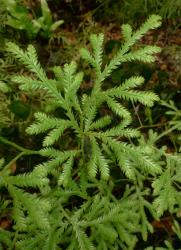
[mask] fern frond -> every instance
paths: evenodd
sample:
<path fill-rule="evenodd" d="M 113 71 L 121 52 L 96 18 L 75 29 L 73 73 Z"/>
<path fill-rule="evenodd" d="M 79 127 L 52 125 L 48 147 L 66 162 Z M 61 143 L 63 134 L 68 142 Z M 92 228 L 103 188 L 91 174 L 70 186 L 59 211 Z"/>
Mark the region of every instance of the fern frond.
<path fill-rule="evenodd" d="M 8 189 L 13 198 L 18 202 L 16 203 L 20 203 L 27 212 L 28 210 L 29 215 L 31 219 L 38 227 L 42 229 L 51 227 L 50 226 L 48 216 L 48 212 L 50 209 L 50 204 L 48 200 L 38 198 L 37 196 L 26 193 L 22 191 L 14 186 L 8 185 Z"/>
<path fill-rule="evenodd" d="M 154 181 L 152 185 L 154 189 L 154 195 L 159 197 L 154 200 L 153 205 L 159 217 L 164 214 L 162 213 L 168 209 L 171 212 L 173 212 L 175 203 L 176 203 L 175 195 L 175 191 L 173 187 L 171 182 L 169 170 L 166 171 L 166 172 L 161 175 L 158 179 Z"/>
<path fill-rule="evenodd" d="M 83 79 L 83 72 L 81 72 L 77 73 L 74 77 L 74 78 L 72 82 L 69 82 L 69 86 L 66 90 L 67 93 L 68 91 L 67 96 L 67 97 L 70 96 L 68 97 L 73 97 L 75 95 L 81 84 Z"/>
<path fill-rule="evenodd" d="M 51 93 L 51 95 L 62 103 L 63 101 L 63 99 L 61 95 L 58 91 L 55 84 L 53 83 L 52 85 L 52 81 L 47 78 L 46 74 L 38 61 L 36 52 L 35 48 L 31 45 L 28 46 L 27 51 L 24 52 L 23 50 L 19 48 L 16 44 L 10 42 L 8 43 L 7 44 L 7 51 L 9 52 L 22 63 L 32 72 L 34 73 L 37 78 L 41 81 L 41 84 L 38 86 L 41 86 L 50 93 Z M 23 86 L 26 89 L 30 88 L 30 81 L 28 77 L 28 83 Z M 22 82 L 24 78 L 22 78 L 21 76 L 13 79 L 17 82 L 19 79 L 21 83 Z M 32 88 L 35 88 L 35 83 L 34 83 Z"/>
<path fill-rule="evenodd" d="M 123 106 L 114 99 L 112 98 L 106 98 L 106 101 L 109 107 L 114 113 L 127 120 L 128 121 L 128 125 L 131 121 L 131 116 L 129 111 Z"/>
<path fill-rule="evenodd" d="M 135 44 L 138 40 L 142 38 L 145 33 L 149 31 L 148 30 L 157 28 L 158 27 L 161 25 L 161 17 L 156 15 L 151 15 L 147 20 L 137 31 L 132 34 L 131 38 L 130 40 L 125 42 L 122 47 L 113 58 L 110 62 L 104 69 L 102 77 L 105 79 L 110 75 L 112 71 L 116 69 L 120 64 L 126 60 L 126 54 L 129 50 L 131 46 Z M 148 58 L 149 56 L 152 62 L 153 58 L 152 57 L 149 53 Z M 125 30 L 125 26 L 123 26 L 123 34 Z M 144 62 L 146 59 L 146 58 L 142 58 Z M 131 52 L 130 55 L 131 57 Z"/>
<path fill-rule="evenodd" d="M 161 172 L 161 166 L 153 161 L 151 157 L 152 156 L 147 155 L 143 150 L 141 151 L 139 147 L 137 148 L 124 143 L 120 143 L 114 139 L 106 138 L 102 137 L 102 140 L 106 143 L 108 143 L 109 147 L 114 151 L 119 163 L 121 168 L 128 178 L 134 179 L 135 175 L 135 171 L 137 168 L 141 170 L 144 173 L 153 175 L 162 173 Z"/>
<path fill-rule="evenodd" d="M 32 134 L 37 134 L 45 132 L 51 129 L 52 129 L 49 133 L 44 139 L 43 144 L 43 146 L 49 146 L 54 144 L 61 136 L 66 128 L 70 127 L 71 123 L 69 120 L 65 120 L 52 117 L 49 116 L 44 113 L 37 112 L 39 113 L 35 113 L 35 117 L 37 121 L 33 124 L 29 126 L 26 130 L 27 133 Z"/>
<path fill-rule="evenodd" d="M 90 36 L 90 41 L 93 49 L 95 61 L 98 66 L 99 64 L 99 68 L 101 66 L 102 62 L 103 48 L 104 36 L 103 34 L 95 35 L 96 34 Z"/>
<path fill-rule="evenodd" d="M 136 60 L 146 63 L 151 63 L 155 61 L 155 57 L 154 55 L 155 53 L 159 53 L 161 51 L 159 47 L 155 46 L 145 46 L 145 47 L 129 53 L 123 56 L 122 62 L 132 61 L 136 61 Z"/>
<path fill-rule="evenodd" d="M 107 90 L 103 92 L 105 96 L 108 96 L 112 98 L 113 97 L 121 98 L 122 94 L 122 90 L 124 94 L 124 91 L 128 92 L 132 88 L 134 88 L 143 84 L 144 82 L 144 78 L 139 76 L 137 77 L 133 76 L 133 77 L 128 78 L 130 79 L 125 80 L 125 82 L 118 87 L 112 88 Z M 134 91 L 136 90 L 131 90 Z M 112 100 L 114 100 L 113 98 Z"/>
<path fill-rule="evenodd" d="M 98 167 L 100 172 L 102 180 L 107 180 L 109 177 L 109 167 L 107 161 L 102 153 L 100 148 L 99 147 L 98 143 L 96 142 L 95 138 L 91 138 L 91 143 L 92 149 L 91 148 L 92 153 L 92 156 L 90 161 L 88 165 L 89 173 L 90 177 L 95 177 L 97 172 Z"/>
<path fill-rule="evenodd" d="M 95 218 L 100 215 L 102 215 L 101 212 L 101 208 L 104 207 L 104 206 L 108 201 L 107 197 L 100 197 L 100 194 L 98 194 L 94 196 L 94 199 L 91 205 L 90 209 L 87 214 L 87 218 L 91 221 Z"/>
<path fill-rule="evenodd" d="M 64 185 L 62 186 L 67 187 L 70 181 L 71 177 L 71 172 L 73 165 L 73 157 L 70 157 L 63 165 L 63 171 L 58 180 L 58 184 L 60 185 Z"/>
<path fill-rule="evenodd" d="M 145 33 L 146 33 L 151 29 L 155 29 L 161 26 L 162 22 L 161 23 L 162 18 L 158 15 L 151 15 L 141 26 L 135 33 L 134 35 L 134 39 L 137 40 L 141 39 Z"/>
<path fill-rule="evenodd" d="M 94 225 L 109 225 L 110 222 L 110 231 L 111 229 L 111 223 L 113 223 L 120 238 L 122 242 L 126 242 L 127 246 L 131 246 L 135 244 L 135 238 L 134 243 L 132 241 L 134 237 L 130 232 L 136 232 L 137 229 L 136 226 L 137 221 L 138 223 L 139 217 L 136 211 L 137 211 L 138 207 L 135 201 L 129 202 L 128 200 L 124 200 L 124 203 L 123 201 L 116 204 L 110 204 L 109 211 L 108 213 L 105 213 L 95 220 L 95 222 L 93 219 L 92 223 L 97 223 Z"/>
<path fill-rule="evenodd" d="M 54 227 L 50 230 L 49 230 L 48 234 L 44 242 L 44 244 L 42 250 L 48 250 L 52 249 L 53 250 L 57 250 L 58 235 L 57 232 Z"/>
<path fill-rule="evenodd" d="M 67 127 L 65 124 L 61 124 L 61 126 L 57 128 L 55 128 L 49 132 L 47 136 L 45 137 L 43 141 L 43 145 L 44 147 L 53 145 L 56 141 L 60 138 L 64 131 Z"/>
<path fill-rule="evenodd" d="M 88 237 L 85 232 L 81 230 L 82 229 L 77 226 L 74 227 L 76 237 L 80 248 L 80 250 L 86 250 L 84 249 L 91 250 L 95 250 L 95 248 L 92 243 L 90 239 Z"/>
<path fill-rule="evenodd" d="M 73 78 L 76 71 L 77 67 L 76 63 L 73 61 L 69 64 L 65 64 L 63 69 L 64 75 L 63 81 L 64 87 L 65 92 L 67 92 L 69 88 L 71 83 L 72 83 Z"/>
<path fill-rule="evenodd" d="M 147 90 L 147 92 L 131 90 L 128 91 L 124 90 L 126 91 L 121 91 L 119 92 L 120 96 L 119 97 L 123 98 L 123 99 L 132 101 L 133 102 L 137 102 L 137 101 L 147 106 L 153 106 L 153 104 L 154 102 L 159 100 L 158 96 L 154 93 L 152 92 L 148 92 Z"/>
<path fill-rule="evenodd" d="M 36 167 L 33 172 L 30 173 L 13 176 L 4 177 L 4 181 L 8 183 L 8 184 L 15 185 L 21 187 L 37 187 L 41 188 L 47 186 L 49 182 L 48 178 L 46 177 L 47 173 L 47 172 L 46 168 L 42 167 L 38 166 L 40 167 Z"/>
<path fill-rule="evenodd" d="M 80 50 L 80 54 L 83 59 L 89 63 L 92 67 L 96 68 L 96 64 L 94 59 L 90 52 L 86 49 L 85 48 L 81 48 Z"/>
<path fill-rule="evenodd" d="M 76 150 L 71 150 L 63 151 L 57 150 L 51 147 L 47 147 L 42 149 L 38 152 L 43 156 L 44 156 L 52 158 L 56 158 L 60 156 L 60 157 L 63 161 L 71 156 L 71 155 L 74 156 L 80 151 Z"/>
<path fill-rule="evenodd" d="M 16 223 L 15 225 L 15 229 L 19 231 L 26 231 L 28 227 L 28 220 L 23 210 L 23 206 L 22 204 L 16 196 L 14 196 L 13 199 L 14 208 L 13 209 L 13 218 Z"/>
<path fill-rule="evenodd" d="M 49 94 L 50 97 L 55 98 L 55 94 L 53 94 L 51 89 L 48 88 L 46 82 L 26 76 L 14 76 L 13 78 L 12 76 L 12 81 L 16 83 L 20 84 L 20 86 L 19 88 L 24 91 L 32 91 L 36 92 L 36 90 L 42 90 L 46 93 Z M 47 80 L 50 84 L 56 88 L 56 81 L 50 79 L 48 80 Z M 62 98 L 60 94 L 59 97 L 59 105 L 60 105 Z M 56 98 L 57 100 L 57 97 Z"/>
<path fill-rule="evenodd" d="M 112 119 L 111 118 L 111 117 L 107 115 L 108 116 L 105 116 L 95 121 L 90 125 L 89 129 L 91 130 L 103 128 L 110 124 Z"/>
<path fill-rule="evenodd" d="M 140 136 L 140 134 L 138 130 L 129 128 L 123 128 L 122 125 L 123 124 L 116 126 L 113 128 L 108 130 L 104 133 L 101 134 L 104 136 L 108 136 L 117 137 L 115 136 L 130 138 L 135 138 Z M 99 134 L 100 136 L 100 133 Z"/>
<path fill-rule="evenodd" d="M 15 59 L 16 58 L 26 66 L 27 66 L 28 69 L 37 75 L 39 79 L 44 80 L 48 79 L 47 78 L 46 75 L 44 71 L 41 67 L 38 61 L 36 52 L 35 48 L 31 45 L 29 45 L 26 52 L 25 52 L 21 49 L 15 44 L 11 42 L 8 42 L 7 45 L 7 51 L 14 55 Z"/>
<path fill-rule="evenodd" d="M 137 87 L 143 84 L 144 82 L 144 78 L 141 76 L 133 76 L 125 80 L 125 82 L 119 87 L 117 88 L 120 88 L 122 90 L 128 90 L 128 89 Z M 116 94 L 116 89 L 115 92 Z"/>
<path fill-rule="evenodd" d="M 132 34 L 132 27 L 128 24 L 123 24 L 121 28 L 122 30 L 122 34 L 125 41 L 128 42 L 130 41 Z"/>
<path fill-rule="evenodd" d="M 97 107 L 92 105 L 91 105 L 84 110 L 85 118 L 85 131 L 88 131 L 90 128 L 91 124 L 95 118 L 97 111 Z"/>
<path fill-rule="evenodd" d="M 59 87 L 62 89 L 63 89 L 63 85 L 62 81 L 63 77 L 63 69 L 59 66 L 55 66 L 50 69 L 52 70 L 54 74 L 56 79 L 60 85 Z"/>
<path fill-rule="evenodd" d="M 45 86 L 42 82 L 43 81 L 32 79 L 31 77 L 25 76 L 16 76 L 12 77 L 12 79 L 13 82 L 21 84 L 20 87 L 20 89 L 27 91 L 40 89 L 44 89 L 47 90 Z"/>
<path fill-rule="evenodd" d="M 44 167 L 48 170 L 46 171 L 51 173 L 54 169 L 55 169 L 61 166 L 67 159 L 71 157 L 75 157 L 79 152 L 78 150 L 72 150 L 62 151 L 56 150 L 52 148 L 44 148 L 39 151 L 42 156 L 45 156 L 50 158 L 50 160 L 39 165 L 40 166 Z"/>
<path fill-rule="evenodd" d="M 109 169 L 108 163 L 106 159 L 99 148 L 98 146 L 97 162 L 101 175 L 101 179 L 106 180 L 108 180 L 110 172 L 110 167 Z"/>
<path fill-rule="evenodd" d="M 150 203 L 146 200 L 145 201 L 144 195 L 148 195 L 150 194 L 149 190 L 145 190 L 143 193 L 138 187 L 136 192 L 140 208 L 140 216 L 141 232 L 142 236 L 145 242 L 147 239 L 149 231 L 151 233 L 153 233 L 153 228 L 152 224 L 149 221 L 146 214 L 146 208 L 152 214 L 155 219 L 157 218 L 154 210 Z"/>
<path fill-rule="evenodd" d="M 91 146 L 92 156 L 88 164 L 88 171 L 89 175 L 91 178 L 95 178 L 97 174 L 98 170 L 97 159 L 98 150 L 98 146 L 96 141 L 95 138 L 91 138 Z"/>
<path fill-rule="evenodd" d="M 34 235 L 33 233 L 27 236 L 26 234 L 25 234 L 21 236 L 25 236 L 20 239 L 20 240 L 16 242 L 16 249 L 19 250 L 24 249 L 28 250 L 35 249 L 33 250 L 38 250 L 38 247 L 40 247 L 42 248 L 45 241 L 46 241 L 47 237 L 47 233 L 45 230 L 44 233 L 40 233 L 39 231 L 34 231 Z"/>
<path fill-rule="evenodd" d="M 124 146 L 114 139 L 106 138 L 102 137 L 104 143 L 105 142 L 110 148 L 114 153 L 118 161 L 119 165 L 121 169 L 128 179 L 133 180 L 135 179 L 136 175 L 134 167 L 129 153 L 129 157 L 125 150 Z"/>
<path fill-rule="evenodd" d="M 98 227 L 98 235 L 99 233 L 106 239 L 108 240 L 105 240 L 111 243 L 114 243 L 117 239 L 118 238 L 118 234 L 116 230 L 110 225 L 106 223 L 107 224 L 98 224 L 97 229 Z"/>

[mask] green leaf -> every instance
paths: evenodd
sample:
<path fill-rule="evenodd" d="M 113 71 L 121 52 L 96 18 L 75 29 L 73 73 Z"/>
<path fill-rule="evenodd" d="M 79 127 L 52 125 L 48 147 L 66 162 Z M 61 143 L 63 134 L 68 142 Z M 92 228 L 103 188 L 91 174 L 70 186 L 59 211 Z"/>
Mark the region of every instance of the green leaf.
<path fill-rule="evenodd" d="M 46 0 L 41 0 L 41 7 L 43 19 L 46 24 L 47 26 L 48 24 L 48 26 L 52 24 L 52 17 L 51 12 L 49 8 Z"/>
<path fill-rule="evenodd" d="M 60 26 L 64 23 L 64 20 L 59 20 L 55 22 L 51 25 L 50 30 L 53 32 L 54 31 Z"/>

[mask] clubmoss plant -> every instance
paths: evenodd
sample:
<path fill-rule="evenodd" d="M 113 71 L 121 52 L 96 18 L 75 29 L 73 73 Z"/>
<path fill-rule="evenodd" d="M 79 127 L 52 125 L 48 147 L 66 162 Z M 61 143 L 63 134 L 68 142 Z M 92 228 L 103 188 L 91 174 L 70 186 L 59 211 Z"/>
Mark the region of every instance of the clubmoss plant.
<path fill-rule="evenodd" d="M 1 160 L 0 184 L 1 188 L 5 187 L 9 194 L 10 207 L 13 224 L 13 231 L 0 230 L 1 248 L 5 245 L 9 249 L 29 250 L 36 249 L 50 250 L 61 249 L 75 250 L 79 249 L 83 250 L 96 249 L 100 250 L 113 249 L 135 249 L 139 235 L 146 242 L 149 233 L 154 231 L 150 218 L 158 218 L 166 209 L 173 211 L 179 200 L 169 200 L 166 205 L 162 205 L 162 196 L 166 197 L 168 189 L 164 191 L 163 182 L 169 173 L 170 168 L 163 173 L 163 167 L 166 163 L 162 159 L 167 157 L 164 150 L 155 148 L 156 134 L 150 133 L 149 139 L 145 140 L 137 129 L 131 127 L 132 117 L 130 112 L 124 104 L 128 102 L 139 102 L 144 105 L 151 106 L 160 98 L 152 92 L 137 90 L 145 82 L 142 76 L 133 76 L 116 86 L 107 88 L 103 84 L 123 62 L 134 61 L 149 63 L 155 62 L 155 54 L 161 50 L 156 46 L 143 46 L 135 49 L 134 44 L 142 38 L 148 30 L 158 28 L 161 24 L 161 18 L 153 14 L 138 30 L 133 31 L 130 25 L 122 25 L 122 32 L 124 40 L 116 55 L 105 65 L 103 61 L 104 34 L 90 35 L 91 51 L 85 48 L 80 50 L 81 57 L 91 68 L 92 84 L 88 83 L 90 87 L 88 91 L 81 87 L 85 84 L 84 73 L 78 70 L 76 62 L 67 63 L 62 67 L 58 66 L 54 67 L 55 79 L 49 79 L 39 62 L 34 47 L 30 44 L 25 52 L 14 43 L 7 43 L 7 50 L 31 72 L 31 76 L 23 75 L 15 76 L 12 80 L 20 85 L 20 89 L 28 93 L 33 91 L 42 90 L 46 93 L 47 101 L 46 113 L 42 110 L 35 113 L 35 120 L 27 129 L 27 134 L 43 136 L 42 148 L 37 151 L 25 149 L 1 137 L 1 142 L 15 147 L 21 153 L 8 164 Z M 30 155 L 35 154 L 45 157 L 45 161 L 34 167 L 32 172 L 17 175 L 13 175 L 10 170 L 11 163 L 24 155 Z M 153 185 L 155 200 L 153 204 L 146 198 L 153 193 L 148 184 L 145 188 L 145 182 L 150 180 L 154 180 Z M 2 197 L 4 203 L 7 197 Z M 171 159 L 167 164 L 170 166 Z"/>

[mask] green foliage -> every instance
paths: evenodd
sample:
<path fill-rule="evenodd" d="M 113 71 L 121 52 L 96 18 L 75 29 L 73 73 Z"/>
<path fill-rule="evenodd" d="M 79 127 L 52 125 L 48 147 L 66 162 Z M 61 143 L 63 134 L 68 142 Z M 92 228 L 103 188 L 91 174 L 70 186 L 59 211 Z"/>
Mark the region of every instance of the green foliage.
<path fill-rule="evenodd" d="M 163 101 L 162 102 L 161 104 L 166 107 L 170 109 L 170 110 L 165 113 L 168 115 L 174 116 L 173 117 L 173 118 L 171 122 L 170 121 L 170 125 L 174 125 L 178 124 L 181 116 L 181 112 L 175 105 L 173 101 L 171 101 L 168 103 L 167 103 Z M 179 127 L 178 128 L 179 130 Z"/>
<path fill-rule="evenodd" d="M 179 110 L 176 106 L 173 101 L 171 101 L 168 103 L 167 103 L 163 101 L 162 102 L 161 104 L 169 109 L 166 113 L 167 115 L 172 116 L 172 118 L 169 123 L 169 124 L 171 128 L 171 130 L 176 130 L 180 131 L 181 129 L 181 110 Z M 180 140 L 181 138 L 179 135 L 178 139 Z"/>
<path fill-rule="evenodd" d="M 154 189 L 153 194 L 156 198 L 154 201 L 153 205 L 155 208 L 159 217 L 166 211 L 169 211 L 172 215 L 173 213 L 177 213 L 180 211 L 181 201 L 180 193 L 178 189 L 179 188 L 180 190 L 181 172 L 180 165 L 181 161 L 180 157 L 174 155 L 170 156 L 168 154 L 167 159 L 167 165 L 166 165 L 163 173 L 154 181 L 152 185 L 153 189 Z"/>
<path fill-rule="evenodd" d="M 165 113 L 169 118 L 169 120 L 168 125 L 166 129 L 163 133 L 158 136 L 158 139 L 162 138 L 164 136 L 169 136 L 171 140 L 174 145 L 176 152 L 178 152 L 181 145 L 181 138 L 180 134 L 181 128 L 181 112 L 179 109 L 171 99 L 168 103 L 162 100 L 161 102 L 161 106 L 162 105 L 168 109 Z"/>
<path fill-rule="evenodd" d="M 100 8 L 99 5 L 96 12 L 98 16 L 100 10 L 101 8 L 101 18 L 108 18 L 116 19 L 123 22 L 123 21 L 127 21 L 131 22 L 137 21 L 137 17 L 139 16 L 144 17 L 150 15 L 151 13 L 155 13 L 158 14 L 164 18 L 164 19 L 177 18 L 180 16 L 181 12 L 181 4 L 180 0 L 134 0 L 134 5 L 132 0 L 118 0 L 114 2 L 110 0 L 99 0 L 96 2 L 100 2 Z"/>
<path fill-rule="evenodd" d="M 145 46 L 136 48 L 135 43 L 139 40 L 151 29 L 155 29 L 161 25 L 161 18 L 153 14 L 138 30 L 133 31 L 130 25 L 122 25 L 124 39 L 121 47 L 113 58 L 105 65 L 103 58 L 103 50 L 104 38 L 103 34 L 91 35 L 90 40 L 91 49 L 84 48 L 80 50 L 81 57 L 91 69 L 91 90 L 87 91 L 81 88 L 85 80 L 83 72 L 78 70 L 77 64 L 73 61 L 62 66 L 54 67 L 55 79 L 49 79 L 39 62 L 34 47 L 30 44 L 25 52 L 13 43 L 7 43 L 7 51 L 23 64 L 31 74 L 25 74 L 13 77 L 13 82 L 18 83 L 20 88 L 28 94 L 39 90 L 46 95 L 51 106 L 46 112 L 42 110 L 35 113 L 35 120 L 26 130 L 28 134 L 43 137 L 42 148 L 36 152 L 19 146 L 0 137 L 1 142 L 12 146 L 21 153 L 8 163 L 1 160 L 0 183 L 0 188 L 7 190 L 7 196 L 10 201 L 11 215 L 13 222 L 13 230 L 12 234 L 2 231 L 2 246 L 25 250 L 40 249 L 46 250 L 59 249 L 101 250 L 112 249 L 135 249 L 140 236 L 145 242 L 148 238 L 148 234 L 154 231 L 151 220 L 158 219 L 166 211 L 176 214 L 180 212 L 181 197 L 174 184 L 180 185 L 180 156 L 166 155 L 165 148 L 158 149 L 155 144 L 158 136 L 150 130 L 149 136 L 146 140 L 137 129 L 131 127 L 132 115 L 127 107 L 127 103 L 140 103 L 149 107 L 160 98 L 151 91 L 141 91 L 140 86 L 145 82 L 142 76 L 133 76 L 120 82 L 118 86 L 105 87 L 104 83 L 123 62 L 133 61 L 152 63 L 155 59 L 155 54 L 161 50 L 156 46 Z M 34 154 L 39 156 L 45 160 L 39 163 L 32 171 L 21 174 L 11 172 L 11 165 L 24 155 L 32 155 Z M 179 236 L 178 227 L 175 223 L 175 230 Z M 151 196 L 154 200 L 153 203 L 147 198 Z M 119 194 L 114 194 L 117 189 Z M 12 238 L 14 243 L 9 243 Z M 101 112 L 104 108 L 107 112 Z M 165 186 L 165 180 L 169 185 Z M 54 112 L 58 110 L 62 112 Z"/>
<path fill-rule="evenodd" d="M 41 16 L 37 18 L 32 11 L 31 15 L 34 17 L 30 18 L 30 12 L 27 7 L 26 7 L 22 5 L 16 0 L 3 0 L 2 3 L 4 6 L 5 10 L 7 13 L 7 20 L 5 24 L 15 29 L 22 30 L 24 30 L 27 34 L 27 35 L 30 39 L 36 37 L 39 32 L 40 32 L 42 36 L 49 38 L 50 38 L 51 34 L 63 23 L 63 20 L 59 20 L 55 22 L 53 22 L 52 15 L 46 0 L 41 0 L 41 10 L 42 16 Z"/>
<path fill-rule="evenodd" d="M 12 117 L 12 115 L 9 109 L 10 101 L 8 97 L 7 96 L 7 95 L 10 91 L 10 89 L 7 84 L 3 81 L 0 81 L 0 128 L 5 127 L 3 126 L 7 126 L 11 123 Z"/>

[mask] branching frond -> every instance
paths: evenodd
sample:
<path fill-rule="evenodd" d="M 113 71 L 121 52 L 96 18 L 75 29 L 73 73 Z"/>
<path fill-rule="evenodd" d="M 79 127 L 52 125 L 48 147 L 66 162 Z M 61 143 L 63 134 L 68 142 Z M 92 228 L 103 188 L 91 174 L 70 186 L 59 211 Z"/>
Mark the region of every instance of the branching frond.
<path fill-rule="evenodd" d="M 132 34 L 132 27 L 128 24 L 123 24 L 122 27 L 122 34 L 125 41 L 128 42 L 130 41 Z"/>
<path fill-rule="evenodd" d="M 88 171 L 89 175 L 91 178 L 95 178 L 97 174 L 98 170 L 97 160 L 98 148 L 97 150 L 98 146 L 95 139 L 93 137 L 91 140 L 91 147 L 92 155 L 90 160 L 88 164 Z"/>
<path fill-rule="evenodd" d="M 134 45 L 137 41 L 143 37 L 148 30 L 157 28 L 158 27 L 161 25 L 161 17 L 156 15 L 152 15 L 147 20 L 137 31 L 132 34 L 131 38 L 124 43 L 122 47 L 113 58 L 108 65 L 107 64 L 103 72 L 103 79 L 107 78 L 112 72 L 114 70 L 123 62 L 126 60 L 125 56 L 128 51 L 129 51 L 130 47 Z M 130 27 L 126 26 L 128 27 L 123 26 L 123 32 L 125 35 L 125 29 L 127 33 L 130 37 L 131 30 Z M 152 63 L 153 59 L 151 56 L 151 53 L 149 53 L 148 57 L 150 57 Z M 145 59 L 148 63 L 149 59 L 143 58 L 142 58 L 143 62 L 145 62 Z M 131 52 L 130 55 L 131 57 Z"/>
<path fill-rule="evenodd" d="M 110 124 L 111 122 L 111 117 L 107 115 L 108 116 L 105 116 L 93 122 L 90 127 L 90 130 L 99 129 L 103 128 Z"/>
<path fill-rule="evenodd" d="M 47 172 L 47 171 L 45 168 L 41 167 L 37 167 L 34 171 L 28 174 L 24 174 L 13 176 L 9 176 L 4 179 L 7 183 L 21 187 L 38 187 L 40 188 L 45 187 L 48 185 L 49 181 L 47 177 L 46 178 Z"/>
<path fill-rule="evenodd" d="M 37 196 L 29 194 L 29 193 L 22 192 L 21 190 L 10 185 L 9 184 L 8 189 L 13 198 L 25 208 L 26 211 L 28 211 L 30 217 L 33 222 L 36 223 L 37 226 L 42 229 L 47 228 L 51 227 L 50 226 L 48 219 L 48 214 L 47 212 L 51 209 L 50 204 L 48 200 L 38 198 Z"/>
<path fill-rule="evenodd" d="M 102 63 L 103 49 L 104 36 L 103 34 L 95 35 L 96 34 L 90 36 L 90 41 L 93 49 L 95 61 L 98 66 L 100 67 Z"/>
<path fill-rule="evenodd" d="M 30 44 L 25 51 L 12 43 L 7 43 L 7 50 L 31 73 L 13 77 L 13 82 L 19 83 L 22 90 L 30 93 L 37 90 L 42 91 L 47 99 L 45 105 L 42 110 L 35 113 L 35 120 L 25 131 L 30 135 L 37 135 L 44 132 L 43 147 L 38 151 L 26 149 L 4 140 L 7 144 L 15 147 L 20 153 L 6 165 L 4 160 L 0 159 L 0 188 L 6 189 L 1 200 L 8 198 L 8 216 L 12 215 L 13 229 L 9 235 L 0 229 L 0 245 L 8 249 L 27 250 L 56 250 L 60 249 L 77 250 L 135 249 L 139 234 L 146 241 L 149 233 L 153 233 L 153 227 L 149 219 L 157 219 L 165 212 L 180 213 L 181 207 L 181 196 L 178 190 L 181 183 L 181 159 L 173 155 L 167 155 L 164 150 L 154 147 L 158 136 L 150 132 L 147 140 L 145 132 L 141 138 L 141 133 L 135 128 L 131 127 L 132 115 L 128 103 L 138 102 L 147 106 L 151 106 L 159 99 L 157 95 L 150 91 L 142 91 L 144 77 L 135 75 L 113 86 L 108 80 L 103 86 L 105 80 L 124 62 L 139 61 L 149 63 L 155 61 L 155 54 L 161 50 L 156 46 L 134 46 L 150 29 L 154 29 L 160 26 L 161 20 L 159 16 L 153 15 L 135 32 L 129 24 L 122 26 L 123 42 L 121 47 L 108 63 L 104 62 L 104 34 L 90 35 L 90 47 L 79 50 L 81 57 L 91 66 L 90 71 L 85 69 L 85 73 L 77 70 L 79 64 L 73 61 L 53 68 L 55 79 L 49 79 L 39 62 L 35 48 Z M 28 172 L 20 174 L 24 169 L 21 165 L 20 157 L 27 155 L 34 154 L 39 155 L 38 164 Z M 172 116 L 178 114 L 178 110 L 170 103 Z M 154 199 L 153 204 L 147 198 L 153 192 Z M 145 182 L 149 188 L 152 182 L 152 188 L 145 189 Z M 11 166 L 16 163 L 16 172 Z M 88 84 L 88 89 L 84 87 L 84 83 Z"/>
<path fill-rule="evenodd" d="M 131 90 L 127 91 L 126 90 L 124 91 L 120 91 L 120 95 L 119 97 L 123 98 L 123 99 L 132 101 L 133 102 L 139 102 L 147 106 L 153 106 L 153 104 L 154 102 L 159 100 L 158 96 L 155 93 L 151 92 L 136 91 Z"/>
<path fill-rule="evenodd" d="M 115 100 L 116 99 L 110 98 L 108 97 L 106 100 L 109 107 L 114 113 L 123 118 L 127 120 L 128 122 L 129 120 L 128 125 L 131 120 L 130 112 L 123 106 Z"/>
<path fill-rule="evenodd" d="M 154 53 L 155 55 L 155 53 L 159 53 L 161 51 L 159 47 L 155 46 L 147 46 L 145 47 L 140 49 L 132 52 L 130 52 L 127 54 L 123 56 L 122 62 L 136 61 L 140 61 L 146 63 L 151 63 L 155 61 Z"/>
<path fill-rule="evenodd" d="M 158 216 L 162 216 L 164 212 L 168 210 L 169 212 L 173 213 L 176 209 L 177 207 L 178 211 L 181 207 L 181 197 L 180 192 L 179 192 L 174 184 L 178 185 L 179 184 L 180 186 L 181 181 L 180 176 L 181 178 L 181 172 L 180 168 L 181 158 L 179 157 L 171 156 L 167 156 L 167 165 L 165 171 L 156 179 L 154 181 L 152 185 L 154 189 L 153 195 L 156 197 L 153 203 L 153 207 L 154 207 L 158 215 Z"/>
<path fill-rule="evenodd" d="M 70 157 L 63 165 L 63 171 L 58 180 L 58 184 L 60 185 L 64 185 L 62 186 L 67 187 L 70 182 L 71 178 L 71 172 L 73 165 L 73 157 Z"/>

